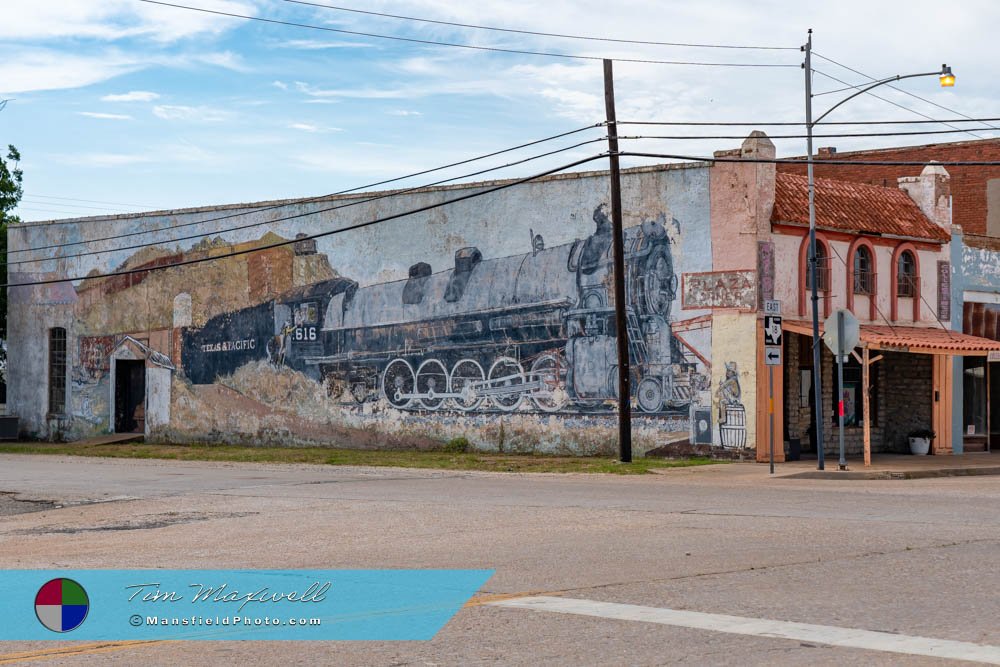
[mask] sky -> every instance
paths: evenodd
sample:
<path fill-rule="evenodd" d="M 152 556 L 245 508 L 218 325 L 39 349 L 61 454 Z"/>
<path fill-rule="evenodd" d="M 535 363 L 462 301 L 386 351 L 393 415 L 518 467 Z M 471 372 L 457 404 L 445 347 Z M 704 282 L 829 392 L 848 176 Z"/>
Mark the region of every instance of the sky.
<path fill-rule="evenodd" d="M 324 195 L 376 183 L 595 124 L 605 119 L 601 60 L 563 58 L 436 46 L 233 18 L 127 0 L 6 0 L 0 28 L 0 100 L 11 99 L 0 112 L 0 146 L 15 145 L 21 153 L 25 195 L 17 213 L 27 221 Z M 828 120 L 919 120 L 923 118 L 1000 117 L 1000 80 L 994 70 L 1000 52 L 995 33 L 1000 21 L 1000 3 L 985 0 L 946 4 L 928 2 L 670 1 L 510 0 L 502 2 L 339 0 L 343 7 L 451 22 L 618 39 L 787 48 L 770 50 L 644 45 L 533 36 L 373 16 L 277 0 L 175 0 L 178 4 L 339 30 L 497 48 L 614 58 L 618 120 L 770 122 L 804 120 L 804 75 L 800 47 L 812 27 L 815 52 L 876 78 L 935 70 L 947 62 L 958 76 L 955 88 L 941 89 L 935 77 L 914 78 L 897 85 L 924 100 L 881 86 L 876 93 L 899 106 L 863 94 L 833 112 Z M 754 127 L 675 127 L 622 125 L 623 135 L 735 135 L 724 139 L 628 139 L 622 149 L 698 156 L 736 146 Z M 513 162 L 604 135 L 595 129 L 478 162 L 394 183 L 392 187 L 411 187 Z M 844 150 L 976 139 L 963 133 L 922 136 L 817 139 L 815 144 Z M 470 179 L 525 176 L 600 153 L 607 145 L 597 142 Z M 824 93 L 871 80 L 815 55 L 813 92 Z M 786 67 L 701 66 L 624 62 L 620 59 L 782 65 Z M 931 129 L 929 125 L 817 128 L 817 133 Z M 804 138 L 776 139 L 779 156 L 805 154 Z M 816 116 L 852 92 L 848 90 L 815 97 Z M 771 134 L 801 134 L 802 127 L 757 127 Z M 978 129 L 979 138 L 1000 136 L 998 130 Z M 625 165 L 650 163 L 630 157 Z M 604 168 L 605 161 L 578 168 Z"/>

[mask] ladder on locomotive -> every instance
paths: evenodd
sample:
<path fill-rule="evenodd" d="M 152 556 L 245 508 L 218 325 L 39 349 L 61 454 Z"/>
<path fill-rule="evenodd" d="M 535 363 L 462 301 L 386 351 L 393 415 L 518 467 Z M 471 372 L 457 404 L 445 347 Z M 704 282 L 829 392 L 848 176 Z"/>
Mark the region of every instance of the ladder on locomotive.
<path fill-rule="evenodd" d="M 629 342 L 630 358 L 630 363 L 634 366 L 639 366 L 646 363 L 648 351 L 639 320 L 634 311 L 630 309 L 626 309 L 626 328 Z"/>

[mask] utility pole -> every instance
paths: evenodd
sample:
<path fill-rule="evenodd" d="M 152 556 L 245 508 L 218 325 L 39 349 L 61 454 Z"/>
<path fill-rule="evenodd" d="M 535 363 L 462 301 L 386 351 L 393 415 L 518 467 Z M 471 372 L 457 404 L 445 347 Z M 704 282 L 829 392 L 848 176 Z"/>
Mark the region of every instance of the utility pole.
<path fill-rule="evenodd" d="M 808 29 L 808 41 L 803 48 L 805 55 L 804 63 L 807 142 L 807 168 L 809 215 L 809 272 L 811 284 L 814 410 L 816 444 L 817 450 L 817 470 L 824 470 L 825 466 L 823 431 L 823 401 L 821 371 L 821 339 L 819 333 L 819 312 L 815 206 L 815 185 L 813 169 L 813 136 L 811 74 L 812 29 Z"/>
<path fill-rule="evenodd" d="M 611 205 L 612 214 L 614 295 L 616 318 L 618 381 L 619 460 L 624 463 L 632 461 L 631 433 L 630 386 L 630 357 L 627 325 L 623 230 L 618 137 L 617 133 L 612 60 L 603 59 L 607 126 L 609 147 Z"/>

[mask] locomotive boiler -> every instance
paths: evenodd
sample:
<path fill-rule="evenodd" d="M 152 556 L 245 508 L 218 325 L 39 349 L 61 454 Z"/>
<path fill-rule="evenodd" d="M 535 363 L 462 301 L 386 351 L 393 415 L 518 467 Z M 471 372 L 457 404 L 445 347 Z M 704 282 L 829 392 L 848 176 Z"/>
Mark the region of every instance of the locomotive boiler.
<path fill-rule="evenodd" d="M 576 409 L 600 409 L 617 398 L 616 332 L 611 259 L 612 231 L 604 203 L 594 211 L 595 232 L 587 238 L 545 249 L 542 237 L 531 234 L 531 253 L 485 260 L 477 248 L 459 249 L 453 267 L 436 273 L 426 262 L 413 264 L 406 279 L 363 287 L 341 285 L 317 303 L 318 290 L 309 290 L 309 299 L 284 299 L 286 319 L 267 352 L 272 361 L 294 367 L 325 383 L 332 394 L 347 394 L 359 403 L 383 399 L 400 410 L 514 411 L 522 408 L 553 412 Z M 643 412 L 685 411 L 704 378 L 671 333 L 669 317 L 677 286 L 670 241 L 662 217 L 625 230 L 627 325 L 636 404 Z"/>

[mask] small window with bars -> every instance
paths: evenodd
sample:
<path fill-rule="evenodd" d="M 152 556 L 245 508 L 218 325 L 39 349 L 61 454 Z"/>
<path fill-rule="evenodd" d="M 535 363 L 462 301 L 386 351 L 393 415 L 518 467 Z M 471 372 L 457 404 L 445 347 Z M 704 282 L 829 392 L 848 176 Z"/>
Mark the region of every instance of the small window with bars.
<path fill-rule="evenodd" d="M 48 390 L 49 406 L 48 413 L 53 414 L 64 414 L 66 410 L 66 381 L 67 359 L 67 342 L 66 329 L 59 327 L 49 329 L 49 370 L 48 377 L 49 383 Z"/>
<path fill-rule="evenodd" d="M 830 273 L 830 259 L 824 244 L 817 241 L 816 246 L 816 259 L 817 291 L 829 291 L 831 282 Z M 806 268 L 806 285 L 807 289 L 812 289 L 812 282 L 811 269 L 808 265 Z"/>
<path fill-rule="evenodd" d="M 905 251 L 899 255 L 897 270 L 897 295 L 900 297 L 915 297 L 917 292 L 917 285 L 916 266 L 915 259 L 912 252 Z"/>
<path fill-rule="evenodd" d="M 853 262 L 853 291 L 856 294 L 867 295 L 872 295 L 874 291 L 874 268 L 872 255 L 866 247 L 860 245 L 855 252 Z"/>

